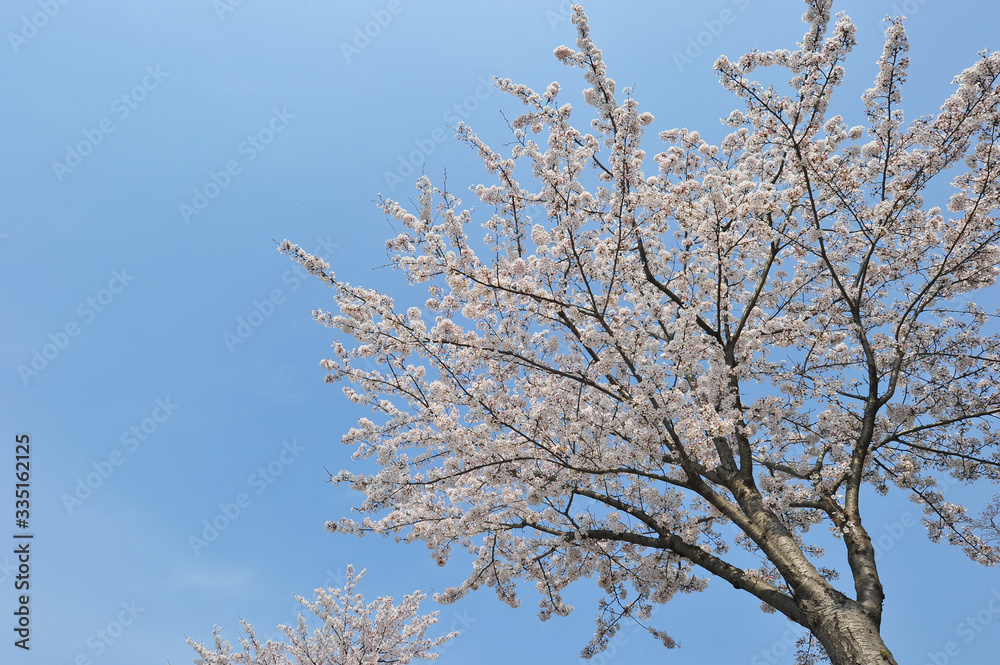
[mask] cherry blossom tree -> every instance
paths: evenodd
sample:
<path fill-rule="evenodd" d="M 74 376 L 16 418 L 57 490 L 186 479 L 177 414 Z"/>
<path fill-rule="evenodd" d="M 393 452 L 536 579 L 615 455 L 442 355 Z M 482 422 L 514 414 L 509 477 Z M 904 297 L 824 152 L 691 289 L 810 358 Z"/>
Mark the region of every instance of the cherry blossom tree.
<path fill-rule="evenodd" d="M 795 51 L 756 52 L 714 63 L 719 80 L 741 103 L 725 120 L 729 133 L 715 146 L 687 128 L 663 131 L 664 150 L 650 157 L 640 145 L 654 117 L 609 77 L 582 8 L 573 6 L 577 48 L 555 48 L 556 59 L 585 73 L 589 129 L 571 123 L 572 105 L 558 102 L 559 83 L 539 92 L 500 78 L 495 84 L 528 107 L 511 125 L 514 141 L 506 157 L 461 124 L 458 137 L 478 152 L 493 180 L 473 188 L 478 211 L 422 176 L 413 204 L 380 198 L 381 209 L 404 230 L 386 243 L 392 265 L 428 292 L 424 306 L 396 307 L 390 296 L 338 280 L 325 262 L 286 240 L 278 247 L 334 289 L 338 312 L 314 311 L 316 321 L 343 332 L 323 366 L 351 400 L 373 410 L 342 438 L 378 465 L 376 473 L 342 471 L 331 478 L 365 493 L 361 518 L 329 522 L 328 529 L 353 534 L 377 533 L 425 543 L 442 565 L 457 547 L 476 559 L 466 581 L 436 597 L 448 603 L 485 584 L 514 607 L 518 579 L 536 583 L 542 620 L 571 611 L 561 594 L 572 581 L 593 576 L 605 594 L 587 656 L 603 649 L 625 620 L 647 621 L 654 606 L 720 578 L 810 631 L 798 662 L 897 663 L 880 634 L 884 592 L 862 506 L 893 491 L 923 506 L 929 539 L 952 542 L 984 566 L 1000 561 L 999 495 L 980 513 L 943 499 L 943 482 L 994 484 L 1000 481 L 1000 336 L 990 332 L 990 316 L 971 296 L 994 286 L 1000 262 L 1000 53 L 985 52 L 954 80 L 955 90 L 935 115 L 905 121 L 900 105 L 909 65 L 903 20 L 890 19 L 875 81 L 863 97 L 865 124 L 852 126 L 830 109 L 856 35 L 848 16 L 832 16 L 831 0 L 807 0 L 806 33 Z M 937 176 L 950 177 L 954 192 L 945 204 L 924 203 Z M 849 565 L 843 571 L 822 566 L 822 543 L 842 547 Z M 764 69 L 790 76 L 785 90 L 753 80 Z M 481 242 L 468 237 L 475 217 L 486 231 Z M 670 648 L 672 637 L 649 627 Z"/>
<path fill-rule="evenodd" d="M 295 597 L 319 619 L 321 626 L 310 631 L 305 618 L 300 614 L 297 627 L 279 626 L 279 630 L 287 636 L 288 642 L 260 641 L 251 625 L 245 621 L 241 622 L 247 637 L 240 637 L 240 651 L 234 651 L 232 645 L 221 637 L 221 629 L 217 626 L 213 632 L 215 643 L 214 650 L 192 640 L 187 641 L 199 655 L 195 665 L 314 665 L 318 663 L 333 663 L 348 665 L 406 664 L 415 659 L 437 659 L 437 654 L 430 650 L 442 645 L 459 634 L 455 632 L 433 639 L 423 637 L 426 631 L 438 621 L 436 612 L 418 617 L 419 605 L 426 595 L 418 591 L 404 597 L 400 605 L 394 605 L 392 597 L 381 597 L 368 604 L 353 590 L 366 571 L 355 575 L 354 567 L 349 565 L 346 572 L 347 580 L 343 588 L 316 589 L 317 599 L 312 603 L 302 597 Z"/>

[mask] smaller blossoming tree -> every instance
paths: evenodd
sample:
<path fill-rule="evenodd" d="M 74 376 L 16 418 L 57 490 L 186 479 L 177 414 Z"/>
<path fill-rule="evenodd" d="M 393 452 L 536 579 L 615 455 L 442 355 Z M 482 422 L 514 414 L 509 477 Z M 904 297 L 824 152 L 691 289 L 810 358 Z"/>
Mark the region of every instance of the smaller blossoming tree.
<path fill-rule="evenodd" d="M 251 625 L 246 621 L 241 622 L 247 637 L 240 637 L 240 651 L 234 651 L 232 645 L 221 637 L 221 628 L 214 628 L 215 650 L 193 640 L 187 640 L 199 655 L 195 665 L 310 665 L 321 663 L 334 663 L 348 665 L 406 664 L 415 659 L 437 659 L 437 654 L 430 650 L 457 636 L 457 631 L 435 638 L 425 638 L 426 631 L 438 621 L 437 612 L 419 616 L 417 612 L 425 594 L 419 591 L 404 597 L 401 604 L 395 606 L 391 597 L 383 596 L 368 604 L 354 589 L 366 570 L 356 575 L 350 564 L 347 569 L 347 581 L 342 589 L 316 589 L 317 599 L 313 604 L 301 596 L 295 597 L 321 621 L 321 625 L 310 630 L 305 618 L 300 614 L 297 627 L 279 625 L 278 629 L 287 636 L 288 642 L 260 641 Z"/>

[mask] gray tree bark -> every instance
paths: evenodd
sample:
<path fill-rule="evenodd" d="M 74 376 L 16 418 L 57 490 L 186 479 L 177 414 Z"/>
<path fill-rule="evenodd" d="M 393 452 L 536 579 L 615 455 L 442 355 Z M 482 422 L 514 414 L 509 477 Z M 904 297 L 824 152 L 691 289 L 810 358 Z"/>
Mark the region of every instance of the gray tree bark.
<path fill-rule="evenodd" d="M 824 647 L 833 665 L 899 665 L 882 640 L 877 622 L 865 612 L 857 602 L 842 596 L 840 598 L 830 597 L 817 603 L 803 602 L 800 606 L 808 622 L 808 627 Z"/>

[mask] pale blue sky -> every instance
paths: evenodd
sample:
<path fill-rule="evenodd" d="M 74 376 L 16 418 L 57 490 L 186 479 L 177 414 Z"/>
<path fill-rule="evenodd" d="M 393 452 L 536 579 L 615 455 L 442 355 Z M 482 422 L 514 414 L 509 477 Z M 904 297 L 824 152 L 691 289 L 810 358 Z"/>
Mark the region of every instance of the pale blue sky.
<path fill-rule="evenodd" d="M 294 596 L 337 581 L 347 560 L 370 571 L 359 589 L 368 596 L 438 590 L 463 580 L 469 565 L 459 557 L 439 569 L 421 546 L 328 534 L 322 523 L 346 514 L 359 497 L 323 482 L 327 474 L 352 463 L 339 439 L 362 413 L 322 379 L 332 334 L 310 320 L 310 309 L 331 307 L 330 292 L 276 252 L 273 240 L 289 239 L 329 260 L 339 277 L 406 297 L 398 274 L 370 268 L 386 263 L 384 241 L 393 231 L 371 201 L 380 193 L 406 199 L 418 174 L 399 165 L 414 153 L 433 180 L 447 167 L 449 189 L 457 191 L 489 177 L 446 127 L 461 118 L 498 147 L 508 135 L 500 110 L 517 113 L 517 104 L 481 84 L 495 74 L 541 88 L 557 78 L 567 100 L 579 102 L 584 82 L 550 55 L 576 38 L 563 3 L 266 0 L 138 3 L 115 0 L 6 0 L 0 8 L 4 193 L 0 200 L 0 298 L 4 313 L 1 384 L 7 456 L 0 479 L 0 511 L 13 512 L 13 435 L 31 434 L 32 650 L 13 648 L 13 546 L 0 549 L 0 662 L 45 665 L 192 662 L 185 637 L 207 640 L 215 623 L 235 640 L 240 616 L 266 634 L 296 616 Z M 792 48 L 803 32 L 801 1 L 609 2 L 586 4 L 612 76 L 657 117 L 646 149 L 656 150 L 655 130 L 687 126 L 715 138 L 735 102 L 716 82 L 710 66 L 719 53 L 737 57 L 750 48 Z M 916 507 L 905 502 L 868 503 L 873 535 L 882 539 L 886 606 L 883 634 L 900 661 L 923 665 L 954 641 L 954 663 L 991 663 L 1000 650 L 998 571 L 975 567 L 956 549 L 926 544 Z M 874 77 L 883 14 L 909 13 L 912 67 L 903 103 L 909 118 L 933 112 L 951 90 L 951 78 L 975 60 L 978 49 L 1000 46 L 1000 8 L 984 2 L 854 0 L 834 4 L 856 19 L 859 40 L 836 111 L 861 119 L 860 95 Z M 714 582 L 707 593 L 676 599 L 654 618 L 684 646 L 669 653 L 651 638 L 628 631 L 598 662 L 791 663 L 785 622 L 734 590 Z M 439 663 L 575 662 L 593 627 L 596 588 L 585 580 L 570 593 L 577 609 L 569 618 L 539 623 L 530 584 L 516 612 L 484 590 L 442 611 L 442 629 L 464 628 Z M 210 521 L 241 512 L 204 547 L 192 542 Z M 368 24 L 373 37 L 346 48 Z M 704 53 L 678 57 L 700 39 Z"/>

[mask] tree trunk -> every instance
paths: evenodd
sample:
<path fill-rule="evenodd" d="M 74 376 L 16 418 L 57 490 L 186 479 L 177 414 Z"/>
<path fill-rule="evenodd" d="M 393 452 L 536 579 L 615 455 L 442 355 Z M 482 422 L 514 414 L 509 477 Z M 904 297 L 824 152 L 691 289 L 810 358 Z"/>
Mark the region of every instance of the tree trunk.
<path fill-rule="evenodd" d="M 810 624 L 808 627 L 824 647 L 833 665 L 899 665 L 881 638 L 878 624 L 854 601 L 840 595 L 839 598 L 827 598 L 818 603 L 800 603 L 800 607 Z"/>

